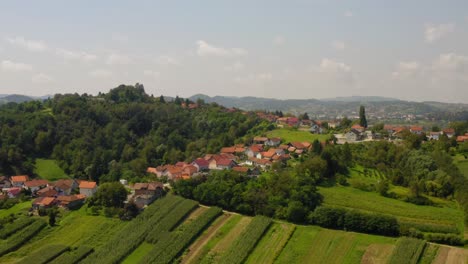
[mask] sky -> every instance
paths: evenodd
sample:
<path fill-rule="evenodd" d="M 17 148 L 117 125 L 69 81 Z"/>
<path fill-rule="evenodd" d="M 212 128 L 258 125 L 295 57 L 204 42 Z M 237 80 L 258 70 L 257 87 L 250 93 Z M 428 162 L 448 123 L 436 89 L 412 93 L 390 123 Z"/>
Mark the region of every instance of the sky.
<path fill-rule="evenodd" d="M 143 83 L 147 94 L 188 97 L 197 94 L 232 96 L 251 96 L 286 99 L 330 98 L 340 96 L 383 96 L 415 101 L 434 101 L 468 103 L 468 1 L 396 0 L 363 0 L 357 1 L 311 0 L 281 1 L 277 0 L 235 1 L 210 0 L 192 1 L 104 1 L 65 1 L 61 0 L 27 1 L 0 1 L 0 94 L 24 94 L 38 96 L 59 93 L 97 94 L 122 84 Z"/>

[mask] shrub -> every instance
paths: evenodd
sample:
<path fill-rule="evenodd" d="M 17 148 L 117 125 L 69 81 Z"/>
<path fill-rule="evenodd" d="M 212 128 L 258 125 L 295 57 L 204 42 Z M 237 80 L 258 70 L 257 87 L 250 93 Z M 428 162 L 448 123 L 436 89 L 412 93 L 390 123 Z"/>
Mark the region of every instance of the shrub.
<path fill-rule="evenodd" d="M 338 229 L 342 229 L 352 231 L 390 236 L 397 236 L 399 233 L 399 225 L 397 219 L 394 217 L 378 214 L 370 214 L 357 211 L 340 208 L 324 207 L 318 207 L 314 212 L 312 216 L 312 223 L 324 227 Z"/>
<path fill-rule="evenodd" d="M 429 233 L 424 236 L 424 237 L 427 241 L 443 244 L 458 246 L 463 246 L 465 242 L 461 236 L 453 234 L 430 233 Z"/>

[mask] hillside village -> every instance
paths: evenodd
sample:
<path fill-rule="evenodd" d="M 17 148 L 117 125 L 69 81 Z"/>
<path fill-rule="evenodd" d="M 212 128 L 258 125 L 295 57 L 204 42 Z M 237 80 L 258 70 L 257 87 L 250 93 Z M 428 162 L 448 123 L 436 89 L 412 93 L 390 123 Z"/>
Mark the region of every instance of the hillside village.
<path fill-rule="evenodd" d="M 231 170 L 247 176 L 254 177 L 259 176 L 263 171 L 267 171 L 276 163 L 286 164 L 288 160 L 301 157 L 301 155 L 313 150 L 313 142 L 300 141 L 286 142 L 278 137 L 255 136 L 249 144 L 236 144 L 232 146 L 223 147 L 218 153 L 205 155 L 197 158 L 190 162 L 180 161 L 174 164 L 167 164 L 155 167 L 148 167 L 146 172 L 157 177 L 159 181 L 144 183 L 137 183 L 129 185 L 125 179 L 119 180 L 129 191 L 127 202 L 132 201 L 141 209 L 163 195 L 165 186 L 162 182 L 188 179 L 198 175 L 207 175 L 210 170 Z M 256 115 L 279 128 L 288 129 L 295 129 L 312 133 L 330 135 L 330 140 L 319 142 L 319 146 L 323 148 L 327 144 L 333 144 L 356 143 L 377 140 L 400 140 L 405 132 L 420 136 L 425 136 L 427 140 L 439 140 L 443 135 L 450 139 L 454 138 L 459 143 L 468 142 L 468 134 L 455 136 L 455 130 L 451 128 L 446 128 L 438 132 L 429 131 L 421 126 L 384 125 L 380 132 L 355 124 L 347 128 L 339 128 L 340 121 L 318 121 L 293 117 L 281 117 L 272 113 L 257 112 Z M 87 198 L 91 197 L 96 193 L 98 186 L 97 182 L 74 179 L 62 179 L 52 182 L 42 179 L 31 179 L 27 174 L 8 177 L 4 176 L 0 177 L 1 199 L 16 198 L 25 194 L 33 199 L 30 212 L 36 213 L 41 209 L 56 207 L 67 209 L 74 209 L 84 204 Z M 199 105 L 192 103 L 182 103 L 182 107 L 194 109 Z M 226 109 L 232 112 L 240 110 L 234 109 Z M 331 133 L 340 131 L 343 133 Z"/>

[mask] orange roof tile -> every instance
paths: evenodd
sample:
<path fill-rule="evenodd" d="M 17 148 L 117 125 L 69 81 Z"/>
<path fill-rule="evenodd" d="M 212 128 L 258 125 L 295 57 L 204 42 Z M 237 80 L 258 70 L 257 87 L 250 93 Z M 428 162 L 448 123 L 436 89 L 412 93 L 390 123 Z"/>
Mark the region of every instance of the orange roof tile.
<path fill-rule="evenodd" d="M 29 180 L 29 177 L 26 175 L 20 175 L 16 176 L 12 176 L 11 178 L 12 182 L 25 182 Z"/>
<path fill-rule="evenodd" d="M 86 181 L 81 181 L 79 185 L 80 190 L 81 188 L 86 189 L 92 189 L 96 187 L 97 185 L 97 183 L 96 182 Z"/>

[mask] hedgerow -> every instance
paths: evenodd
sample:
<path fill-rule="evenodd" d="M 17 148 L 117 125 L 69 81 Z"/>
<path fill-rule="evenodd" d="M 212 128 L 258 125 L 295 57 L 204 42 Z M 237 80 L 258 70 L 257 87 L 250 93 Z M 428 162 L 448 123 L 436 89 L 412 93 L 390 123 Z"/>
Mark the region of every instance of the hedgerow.
<path fill-rule="evenodd" d="M 17 220 L 12 223 L 6 225 L 1 229 L 0 230 L 0 239 L 5 239 L 12 234 L 25 227 L 29 225 L 33 222 L 34 222 L 34 218 L 24 217 L 26 218 L 21 218 Z"/>
<path fill-rule="evenodd" d="M 271 219 L 263 216 L 255 216 L 251 222 L 238 238 L 234 241 L 232 246 L 225 253 L 220 259 L 220 263 L 229 264 L 239 264 L 244 262 L 245 260 L 255 247 L 258 242 L 270 225 L 272 221 Z"/>
<path fill-rule="evenodd" d="M 49 262 L 70 249 L 68 246 L 62 245 L 48 245 L 30 254 L 26 257 L 21 260 L 18 264 L 31 264 L 29 263 L 42 264 L 49 263 Z"/>
<path fill-rule="evenodd" d="M 160 238 L 155 245 L 154 249 L 142 259 L 140 263 L 146 263 L 161 264 L 172 263 L 176 257 L 182 253 L 184 249 L 188 247 L 193 240 L 215 219 L 222 214 L 222 210 L 216 207 L 212 207 L 196 219 L 172 232 L 164 232 L 163 234 L 159 234 Z"/>
<path fill-rule="evenodd" d="M 198 206 L 198 203 L 192 200 L 185 200 L 176 207 L 156 225 L 152 229 L 148 234 L 145 240 L 150 243 L 156 243 L 159 238 L 160 238 L 161 232 L 171 231 L 175 227 L 183 220 L 185 216 L 186 216 Z"/>
<path fill-rule="evenodd" d="M 91 264 L 100 263 L 118 263 L 139 246 L 144 240 L 148 232 L 162 219 L 175 208 L 178 204 L 184 200 L 183 198 L 171 195 L 169 195 L 164 198 L 157 200 L 138 216 L 128 224 L 110 240 L 103 246 L 83 260 L 82 263 L 86 264 L 87 263 Z"/>
<path fill-rule="evenodd" d="M 34 223 L 19 231 L 0 243 L 0 257 L 8 253 L 17 249 L 27 242 L 31 238 L 33 237 L 47 225 L 43 220 L 34 220 Z"/>
<path fill-rule="evenodd" d="M 358 211 L 340 208 L 326 207 L 317 207 L 311 218 L 312 223 L 316 224 L 323 227 L 339 229 L 343 229 L 349 231 L 353 231 L 367 233 L 390 236 L 397 236 L 399 233 L 399 225 L 397 220 L 395 217 L 378 214 L 363 213 Z"/>
<path fill-rule="evenodd" d="M 87 256 L 93 252 L 93 248 L 85 246 L 80 246 L 75 250 L 62 254 L 56 258 L 52 260 L 49 264 L 74 264 L 78 263 L 82 260 Z"/>
<path fill-rule="evenodd" d="M 443 244 L 445 244 L 457 246 L 462 246 L 464 245 L 464 241 L 462 237 L 460 235 L 450 234 L 433 233 L 429 233 L 424 235 L 424 238 L 428 241 Z"/>
<path fill-rule="evenodd" d="M 447 233 L 458 234 L 461 232 L 460 231 L 456 226 L 452 225 L 444 225 L 428 223 L 422 223 L 408 222 L 400 221 L 400 230 L 404 231 L 409 229 L 412 228 L 416 229 L 422 232 L 431 233 Z"/>
<path fill-rule="evenodd" d="M 399 264 L 404 263 L 413 264 L 417 264 L 420 257 L 426 245 L 426 241 L 414 238 L 402 237 L 397 240 L 396 247 L 393 251 L 389 264 Z"/>

